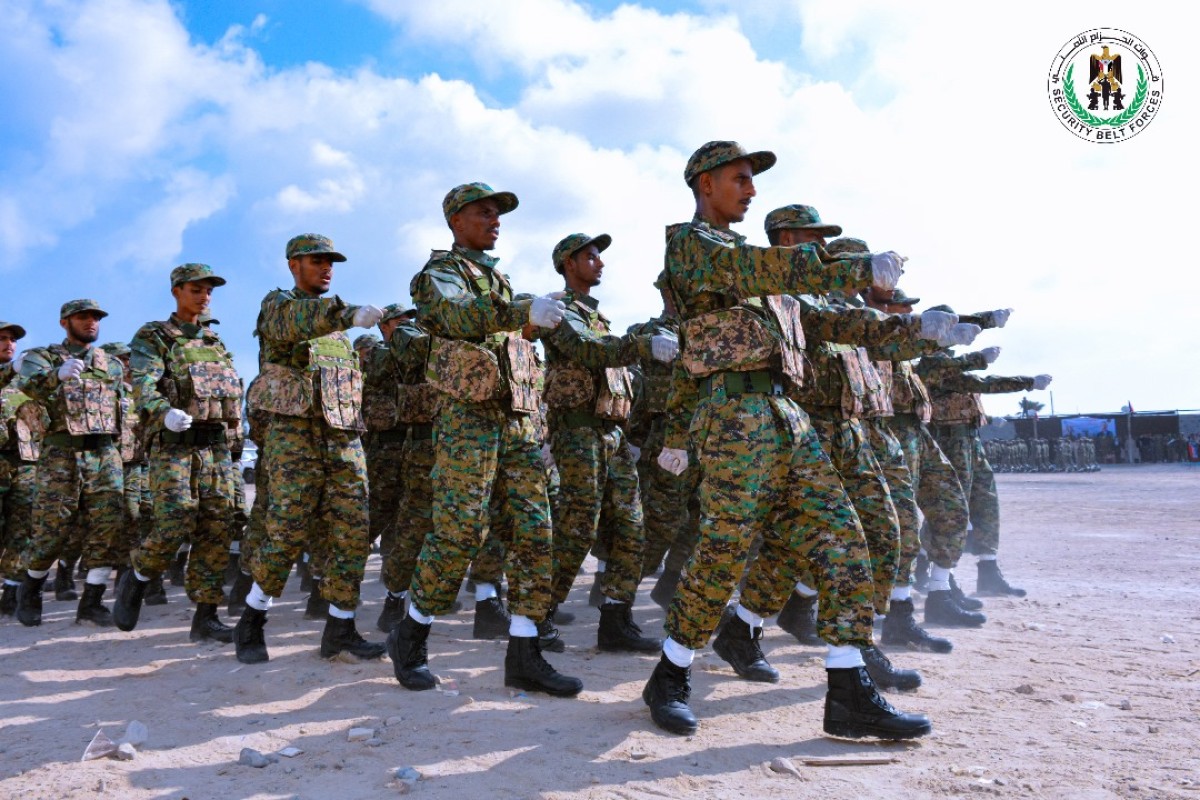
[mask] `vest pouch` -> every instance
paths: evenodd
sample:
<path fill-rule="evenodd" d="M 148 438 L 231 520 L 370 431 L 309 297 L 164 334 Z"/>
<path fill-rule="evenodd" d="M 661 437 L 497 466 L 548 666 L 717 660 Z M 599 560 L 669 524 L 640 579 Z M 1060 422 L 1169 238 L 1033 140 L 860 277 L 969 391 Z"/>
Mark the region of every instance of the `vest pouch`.
<path fill-rule="evenodd" d="M 842 369 L 841 410 L 846 417 L 856 417 L 861 415 L 863 411 L 863 399 L 866 393 L 865 379 L 857 350 L 844 350 L 837 353 Z"/>
<path fill-rule="evenodd" d="M 477 403 L 501 398 L 503 394 L 503 384 L 498 361 L 496 355 L 484 347 L 459 340 L 431 337 L 430 352 L 426 369 L 426 380 L 437 389 L 458 400 Z"/>
<path fill-rule="evenodd" d="M 759 315 L 746 307 L 734 307 L 707 313 L 686 321 L 681 328 L 680 337 L 684 344 L 681 357 L 682 363 L 692 377 L 699 378 L 721 371 L 744 371 L 770 368 L 773 358 L 779 351 L 779 338 Z"/>
<path fill-rule="evenodd" d="M 629 372 L 626 368 L 605 368 L 602 378 L 595 408 L 595 415 L 603 419 L 620 422 L 626 421 L 630 414 L 632 399 L 632 381 Z"/>
<path fill-rule="evenodd" d="M 802 385 L 804 374 L 805 337 L 801 321 L 801 304 L 791 295 L 774 295 L 764 298 L 764 305 L 774 318 L 781 334 L 781 340 L 779 350 L 781 371 L 796 386 Z"/>
<path fill-rule="evenodd" d="M 66 410 L 66 428 L 71 435 L 103 434 L 118 435 L 118 397 L 115 380 L 100 379 L 94 370 L 87 370 L 77 378 L 63 383 L 61 388 Z"/>
<path fill-rule="evenodd" d="M 396 423 L 405 425 L 422 424 L 432 424 L 437 412 L 440 395 L 437 389 L 428 383 L 404 384 L 399 386 L 396 419 Z"/>
<path fill-rule="evenodd" d="M 555 409 L 571 409 L 591 404 L 596 394 L 594 377 L 590 371 L 573 362 L 552 363 L 547 369 L 545 385 L 545 399 L 548 407 Z"/>
<path fill-rule="evenodd" d="M 312 383 L 306 371 L 291 368 L 270 362 L 262 363 L 258 377 L 253 384 L 248 396 L 248 403 L 253 410 L 288 416 L 305 417 L 312 411 L 313 391 Z"/>
<path fill-rule="evenodd" d="M 363 430 L 365 426 L 362 421 L 360 401 L 362 390 L 362 375 L 359 370 L 346 366 L 322 364 L 317 367 L 317 379 L 320 385 L 321 409 L 326 422 L 333 428 L 343 430 Z"/>
<path fill-rule="evenodd" d="M 531 413 L 537 411 L 540 405 L 539 383 L 543 382 L 543 373 L 537 359 L 533 344 L 516 334 L 509 334 L 505 343 L 505 349 L 511 395 L 511 410 L 518 412 Z"/>

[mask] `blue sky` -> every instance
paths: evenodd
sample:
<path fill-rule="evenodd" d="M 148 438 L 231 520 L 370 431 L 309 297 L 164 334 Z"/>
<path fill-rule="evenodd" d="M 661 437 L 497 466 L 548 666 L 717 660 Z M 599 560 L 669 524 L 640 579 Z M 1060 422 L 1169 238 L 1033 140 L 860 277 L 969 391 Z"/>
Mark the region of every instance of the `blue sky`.
<path fill-rule="evenodd" d="M 1198 106 L 1188 97 L 1191 10 L 1114 2 L 1010 3 L 1001 8 L 875 0 L 815 0 L 629 4 L 534 0 L 489 4 L 460 0 L 265 1 L 10 0 L 0 38 L 0 85 L 9 112 L 0 128 L 0 315 L 28 328 L 27 347 L 58 339 L 57 310 L 63 299 L 93 295 L 112 312 L 101 331 L 105 339 L 126 339 L 144 322 L 170 312 L 167 274 L 178 262 L 207 261 L 230 280 L 213 303 L 244 374 L 255 372 L 254 317 L 263 294 L 289 282 L 282 251 L 288 237 L 308 230 L 329 234 L 351 259 L 335 274 L 334 291 L 357 303 L 408 301 L 408 282 L 432 249 L 449 244 L 439 201 L 457 183 L 481 179 L 519 194 L 522 206 L 506 219 L 497 252 L 520 292 L 558 289 L 548 255 L 555 241 L 574 230 L 613 235 L 605 281 L 596 293 L 604 309 L 621 328 L 659 311 L 651 283 L 661 265 L 662 226 L 691 215 L 690 197 L 679 176 L 688 153 L 707 139 L 732 138 L 779 153 L 779 166 L 758 179 L 759 195 L 741 231 L 762 243 L 761 219 L 774 206 L 805 201 L 870 244 L 909 255 L 908 292 L 962 309 L 1015 307 L 1010 326 L 979 341 L 1005 348 L 993 371 L 1003 374 L 1050 372 L 1058 411 L 1200 407 L 1195 315 L 1187 312 L 1197 281 L 1185 243 L 1197 173 L 1193 142 Z M 1054 52 L 1081 30 L 1106 25 L 1130 30 L 1153 48 L 1171 85 L 1154 125 L 1130 142 L 1106 147 L 1080 142 L 1059 126 L 1047 99 L 1046 78 Z M 993 413 L 1016 409 L 1017 396 L 988 401 Z"/>

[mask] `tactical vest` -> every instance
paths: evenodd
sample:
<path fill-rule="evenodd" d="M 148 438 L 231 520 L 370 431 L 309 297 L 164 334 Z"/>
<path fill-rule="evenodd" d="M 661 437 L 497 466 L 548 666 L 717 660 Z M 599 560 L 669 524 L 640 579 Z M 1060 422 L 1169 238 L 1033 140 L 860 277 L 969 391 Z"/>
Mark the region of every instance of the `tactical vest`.
<path fill-rule="evenodd" d="M 798 301 L 786 294 L 746 300 L 736 305 L 702 314 L 684 322 L 680 331 L 682 364 L 694 378 L 700 378 L 719 372 L 742 372 L 767 369 L 778 370 L 797 386 L 802 385 L 805 342 Z"/>
<path fill-rule="evenodd" d="M 385 345 L 376 347 L 369 356 L 370 361 L 365 370 L 362 403 L 364 422 L 368 431 L 379 431 L 390 430 L 398 426 L 399 397 L 398 382 L 391 356 Z"/>
<path fill-rule="evenodd" d="M 980 394 L 959 392 L 938 392 L 931 395 L 932 411 L 932 423 L 939 425 L 968 424 L 978 427 L 986 423 L 987 419 Z"/>
<path fill-rule="evenodd" d="M 119 451 L 122 462 L 127 464 L 142 460 L 144 455 L 137 429 L 138 414 L 133 407 L 133 399 L 128 385 L 126 385 L 126 394 L 121 398 L 122 421 L 119 440 Z"/>
<path fill-rule="evenodd" d="M 0 391 L 0 418 L 8 421 L 9 441 L 5 449 L 10 450 L 15 449 L 21 461 L 36 462 L 40 456 L 42 439 L 46 432 L 48 423 L 47 415 L 42 407 L 11 384 Z"/>
<path fill-rule="evenodd" d="M 545 381 L 545 398 L 547 406 L 553 410 L 575 410 L 590 406 L 590 412 L 602 419 L 619 422 L 627 421 L 632 407 L 633 381 L 629 370 L 624 367 L 606 368 L 594 371 L 565 359 L 554 359 L 547 366 Z M 575 303 L 576 309 L 582 314 L 591 332 L 607 335 L 610 331 L 607 319 L 597 312 L 580 303 Z"/>
<path fill-rule="evenodd" d="M 61 382 L 58 392 L 61 399 L 63 422 L 68 433 L 74 436 L 97 434 L 117 435 L 120 431 L 119 424 L 120 413 L 119 392 L 122 380 L 109 372 L 110 360 L 105 352 L 97 348 L 90 348 L 91 362 L 77 378 Z M 77 357 L 62 345 L 52 345 L 47 350 L 60 359 L 57 366 L 61 366 L 62 361 Z"/>
<path fill-rule="evenodd" d="M 892 369 L 891 390 L 891 401 L 895 413 L 916 415 L 924 424 L 931 420 L 931 403 L 929 393 L 922 380 L 916 373 L 911 362 L 900 362 Z"/>
<path fill-rule="evenodd" d="M 242 387 L 231 356 L 217 337 L 206 331 L 200 339 L 187 337 L 179 326 L 169 322 L 158 323 L 159 330 L 170 342 L 170 348 L 165 358 L 166 372 L 159 382 L 160 390 L 171 406 L 182 410 L 199 422 L 223 422 L 233 426 L 241 426 Z"/>
<path fill-rule="evenodd" d="M 810 372 L 809 379 L 804 385 L 792 392 L 793 396 L 806 410 L 825 409 L 827 414 L 835 413 L 846 419 L 856 419 L 863 415 L 868 383 L 859 354 L 854 346 L 822 341 L 817 347 L 809 351 Z"/>
<path fill-rule="evenodd" d="M 893 367 L 891 361 L 867 362 L 864 368 L 864 373 L 867 377 L 867 385 L 868 389 L 864 402 L 864 416 L 868 418 L 894 417 L 894 408 L 892 403 L 891 388 L 893 377 Z M 859 348 L 860 353 L 865 359 L 866 353 L 863 348 Z"/>
<path fill-rule="evenodd" d="M 264 362 L 261 366 L 259 379 L 255 381 L 249 401 L 255 409 L 285 416 L 308 417 L 321 416 L 334 429 L 360 431 L 365 429 L 361 411 L 362 375 L 357 356 L 346 333 L 340 331 L 299 343 L 293 349 L 286 363 Z"/>

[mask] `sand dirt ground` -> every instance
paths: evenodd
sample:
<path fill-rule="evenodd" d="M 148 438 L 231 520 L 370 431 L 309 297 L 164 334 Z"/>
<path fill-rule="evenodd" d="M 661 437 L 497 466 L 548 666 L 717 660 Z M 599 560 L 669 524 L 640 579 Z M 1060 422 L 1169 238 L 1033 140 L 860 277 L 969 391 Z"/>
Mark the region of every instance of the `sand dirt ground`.
<path fill-rule="evenodd" d="M 431 638 L 432 665 L 449 690 L 411 693 L 397 686 L 388 661 L 360 664 L 322 661 L 317 654 L 321 625 L 302 619 L 304 598 L 294 577 L 268 623 L 269 664 L 239 666 L 230 647 L 189 645 L 189 610 L 181 589 L 172 589 L 169 606 L 145 609 L 139 629 L 130 634 L 73 625 L 73 604 L 47 600 L 45 624 L 30 630 L 8 619 L 0 628 L 0 798 L 385 798 L 403 793 L 430 798 L 862 798 L 1200 798 L 1200 467 L 1174 466 L 1109 467 L 1097 474 L 999 476 L 1005 534 L 1001 562 L 1009 578 L 1030 590 L 1027 599 L 988 600 L 983 630 L 950 633 L 957 647 L 949 656 L 893 651 L 894 662 L 923 670 L 923 688 L 890 698 L 903 709 L 925 711 L 934 719 L 934 734 L 914 744 L 875 744 L 831 740 L 820 733 L 824 677 L 820 651 L 796 645 L 777 629 L 768 631 L 764 648 L 784 677 L 777 686 L 743 683 L 708 649 L 698 656 L 692 706 L 703 720 L 697 735 L 683 739 L 657 731 L 639 694 L 655 658 L 598 653 L 593 646 L 598 613 L 585 605 L 592 574 L 581 576 L 568 606 L 580 619 L 563 630 L 568 652 L 550 658 L 587 685 L 575 701 L 512 694 L 502 686 L 503 642 L 472 641 L 469 612 L 439 621 Z M 132 761 L 79 761 L 98 728 L 118 740 L 132 719 L 146 723 L 150 736 Z M 378 557 L 371 558 L 360 629 L 371 629 L 379 609 Z M 272 753 L 291 746 L 304 752 L 260 769 L 237 764 L 242 747 Z M 867 766 L 805 766 L 803 757 L 895 756 L 895 763 Z M 634 612 L 647 631 L 659 628 L 663 613 L 648 600 L 649 581 Z M 399 767 L 414 767 L 422 777 L 411 786 L 393 778 Z M 965 563 L 958 572 L 968 593 L 975 587 L 975 565 Z M 776 772 L 767 765 L 777 758 L 789 758 L 797 773 Z M 349 741 L 349 730 L 374 729 L 370 741 Z"/>

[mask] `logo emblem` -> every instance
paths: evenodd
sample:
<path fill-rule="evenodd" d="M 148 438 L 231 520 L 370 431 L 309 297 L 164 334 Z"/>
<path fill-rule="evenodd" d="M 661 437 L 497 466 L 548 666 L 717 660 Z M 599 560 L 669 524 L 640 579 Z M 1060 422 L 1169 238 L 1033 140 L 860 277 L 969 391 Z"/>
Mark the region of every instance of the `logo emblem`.
<path fill-rule="evenodd" d="M 1066 128 L 1078 137 L 1091 142 L 1110 144 L 1125 141 L 1143 131 L 1156 116 L 1162 105 L 1163 91 L 1162 71 L 1154 54 L 1140 39 L 1124 31 L 1110 28 L 1097 28 L 1080 34 L 1065 44 L 1054 58 L 1048 80 L 1049 98 L 1055 114 Z"/>

